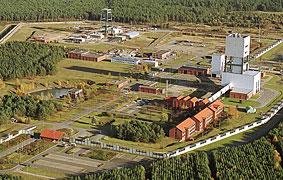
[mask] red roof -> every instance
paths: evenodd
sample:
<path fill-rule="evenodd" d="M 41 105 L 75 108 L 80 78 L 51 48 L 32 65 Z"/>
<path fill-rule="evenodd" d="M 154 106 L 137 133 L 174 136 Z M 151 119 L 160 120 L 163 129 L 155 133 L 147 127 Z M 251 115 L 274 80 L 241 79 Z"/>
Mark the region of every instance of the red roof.
<path fill-rule="evenodd" d="M 60 140 L 64 134 L 63 132 L 53 130 L 47 129 L 46 129 L 42 131 L 40 135 L 41 138 L 46 138 L 56 140 Z"/>
<path fill-rule="evenodd" d="M 207 108 L 206 108 L 202 110 L 194 116 L 194 120 L 195 119 L 200 122 L 201 122 L 205 119 L 213 115 L 213 113 L 211 109 Z"/>
<path fill-rule="evenodd" d="M 180 100 L 184 98 L 186 96 L 179 96 L 178 95 L 177 100 Z"/>
<path fill-rule="evenodd" d="M 194 97 L 191 99 L 189 100 L 194 103 L 198 102 L 198 98 Z"/>
<path fill-rule="evenodd" d="M 210 101 L 206 98 L 202 100 L 202 101 L 205 105 L 209 103 Z"/>
<path fill-rule="evenodd" d="M 209 108 L 213 111 L 217 111 L 219 108 L 223 108 L 224 106 L 224 105 L 219 99 L 215 101 L 210 105 L 209 104 Z"/>
<path fill-rule="evenodd" d="M 182 122 L 175 127 L 183 132 L 190 127 L 196 123 L 190 118 L 188 118 Z"/>
<path fill-rule="evenodd" d="M 183 100 L 183 101 L 187 101 L 188 100 L 192 98 L 190 96 L 186 96 Z"/>

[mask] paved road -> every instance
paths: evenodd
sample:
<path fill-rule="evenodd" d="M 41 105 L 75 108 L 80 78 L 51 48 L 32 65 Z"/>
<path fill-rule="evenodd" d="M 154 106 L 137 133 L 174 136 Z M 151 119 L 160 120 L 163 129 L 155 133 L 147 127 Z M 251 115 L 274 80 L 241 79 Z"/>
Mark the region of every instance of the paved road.
<path fill-rule="evenodd" d="M 267 88 L 262 88 L 260 93 L 260 97 L 257 99 L 255 100 L 261 104 L 255 108 L 262 108 L 266 106 L 276 98 L 279 94 L 279 92 L 275 90 Z"/>
<path fill-rule="evenodd" d="M 31 138 L 29 139 L 28 139 L 19 144 L 17 144 L 17 145 L 10 148 L 0 153 L 0 158 L 4 157 L 10 154 L 11 154 L 21 148 L 35 141 L 35 139 Z"/>

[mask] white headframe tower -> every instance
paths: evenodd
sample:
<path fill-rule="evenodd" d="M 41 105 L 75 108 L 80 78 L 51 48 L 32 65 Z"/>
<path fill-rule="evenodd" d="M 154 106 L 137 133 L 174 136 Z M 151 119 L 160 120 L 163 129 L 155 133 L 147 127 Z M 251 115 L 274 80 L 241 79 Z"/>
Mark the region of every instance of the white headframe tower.
<path fill-rule="evenodd" d="M 225 65 L 224 71 L 233 73 L 242 74 L 249 69 L 248 63 L 249 59 L 250 49 L 250 36 L 243 36 L 237 33 L 233 34 L 231 34 L 226 37 L 226 41 L 225 56 L 226 56 Z"/>
<path fill-rule="evenodd" d="M 260 91 L 261 72 L 257 71 L 253 71 L 249 70 L 249 63 L 248 65 L 250 50 L 250 36 L 244 36 L 237 34 L 229 34 L 226 38 L 225 59 L 225 63 L 224 72 L 222 72 L 221 80 L 221 84 L 224 86 L 228 84 L 231 84 L 233 88 L 230 93 L 230 97 L 242 99 L 249 99 L 253 95 Z"/>

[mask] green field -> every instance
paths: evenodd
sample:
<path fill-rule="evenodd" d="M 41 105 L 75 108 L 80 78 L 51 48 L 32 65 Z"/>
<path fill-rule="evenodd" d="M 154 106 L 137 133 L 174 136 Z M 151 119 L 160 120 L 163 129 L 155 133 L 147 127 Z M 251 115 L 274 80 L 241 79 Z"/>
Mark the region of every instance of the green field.
<path fill-rule="evenodd" d="M 271 50 L 265 54 L 263 55 L 259 58 L 257 59 L 262 60 L 271 60 L 275 61 L 282 62 L 283 56 L 283 43 L 281 43 L 281 44 Z"/>
<path fill-rule="evenodd" d="M 104 161 L 108 161 L 115 157 L 118 153 L 112 151 L 99 149 L 93 149 L 91 150 L 85 154 L 80 155 L 83 157 L 87 157 L 92 159 L 96 159 Z"/>
<path fill-rule="evenodd" d="M 249 106 L 255 107 L 260 106 L 260 103 L 256 101 L 252 100 L 243 100 L 241 101 L 237 99 L 225 97 L 223 98 L 222 99 L 223 103 L 227 105 L 238 106 L 246 107 Z"/>
<path fill-rule="evenodd" d="M 51 171 L 45 168 L 43 169 L 44 168 L 35 167 L 27 166 L 23 168 L 22 167 L 22 171 L 38 175 L 41 175 L 54 178 L 63 178 L 67 176 L 64 173 L 56 171 Z M 28 177 L 31 178 L 34 176 L 30 176 L 32 177 Z M 34 178 L 36 179 L 36 177 L 34 177 Z M 21 175 L 22 177 L 22 174 Z"/>

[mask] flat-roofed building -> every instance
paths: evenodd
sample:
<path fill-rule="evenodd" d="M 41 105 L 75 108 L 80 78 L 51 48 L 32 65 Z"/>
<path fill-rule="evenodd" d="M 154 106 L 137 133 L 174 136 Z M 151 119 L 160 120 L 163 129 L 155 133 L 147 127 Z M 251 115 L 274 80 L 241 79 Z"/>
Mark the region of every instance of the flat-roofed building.
<path fill-rule="evenodd" d="M 178 73 L 183 74 L 187 74 L 199 76 L 204 76 L 202 75 L 206 76 L 210 74 L 210 68 L 206 67 L 198 66 L 183 66 L 178 69 Z"/>
<path fill-rule="evenodd" d="M 121 89 L 126 86 L 129 85 L 129 81 L 127 80 L 116 80 L 106 83 L 106 86 L 110 86 L 108 87 L 114 86 L 119 89 Z"/>
<path fill-rule="evenodd" d="M 136 64 L 136 65 L 140 63 L 140 60 L 136 58 L 130 57 L 125 57 L 115 56 L 111 58 L 111 62 L 121 63 L 130 64 Z"/>
<path fill-rule="evenodd" d="M 154 57 L 158 59 L 166 59 L 170 57 L 171 53 L 171 51 L 163 50 L 161 50 L 159 51 L 155 53 L 154 52 Z"/>
<path fill-rule="evenodd" d="M 166 89 L 162 88 L 151 86 L 140 85 L 138 89 L 139 92 L 141 92 L 155 94 L 164 94 L 165 92 L 165 90 Z"/>

